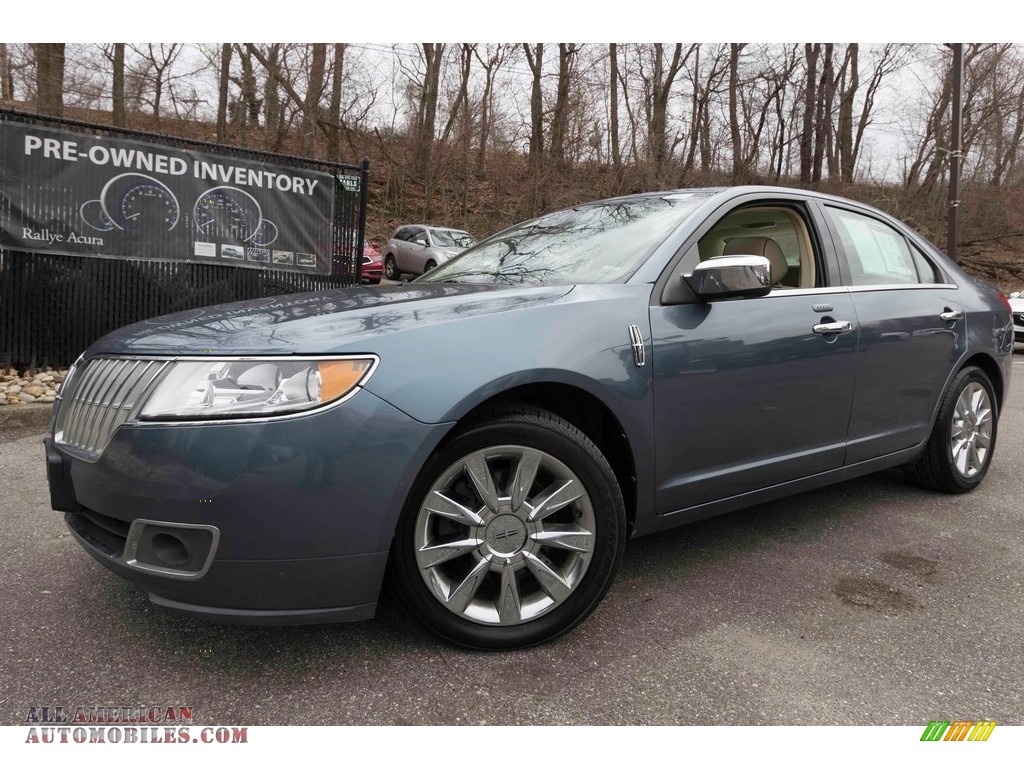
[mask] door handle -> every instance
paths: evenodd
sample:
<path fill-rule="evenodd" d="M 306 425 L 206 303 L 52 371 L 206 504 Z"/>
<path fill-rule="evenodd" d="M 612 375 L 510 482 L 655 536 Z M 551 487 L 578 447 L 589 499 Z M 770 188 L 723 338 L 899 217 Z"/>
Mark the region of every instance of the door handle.
<path fill-rule="evenodd" d="M 964 315 L 963 311 L 959 310 L 951 310 L 947 307 L 939 316 L 943 321 L 950 322 L 958 321 L 963 319 Z"/>
<path fill-rule="evenodd" d="M 812 327 L 812 331 L 816 334 L 823 335 L 840 334 L 846 334 L 852 332 L 853 328 L 853 324 L 849 321 L 837 321 L 817 324 Z"/>

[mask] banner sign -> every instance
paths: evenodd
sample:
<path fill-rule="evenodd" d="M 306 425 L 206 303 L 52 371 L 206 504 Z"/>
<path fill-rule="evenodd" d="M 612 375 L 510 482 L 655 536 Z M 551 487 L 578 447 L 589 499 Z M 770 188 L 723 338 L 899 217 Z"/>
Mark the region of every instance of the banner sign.
<path fill-rule="evenodd" d="M 208 263 L 313 274 L 331 274 L 335 181 L 332 175 L 297 167 L 271 166 L 260 162 L 123 139 L 102 137 L 30 125 L 4 122 L 0 124 L 0 247 L 14 250 L 106 258 Z"/>

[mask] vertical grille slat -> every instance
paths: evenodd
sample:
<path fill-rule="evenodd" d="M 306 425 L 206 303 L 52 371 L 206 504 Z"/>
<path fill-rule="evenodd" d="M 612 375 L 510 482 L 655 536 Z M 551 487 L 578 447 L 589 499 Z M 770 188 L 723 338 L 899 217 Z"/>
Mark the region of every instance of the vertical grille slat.
<path fill-rule="evenodd" d="M 101 453 L 116 430 L 135 415 L 149 391 L 158 381 L 168 365 L 166 361 L 125 358 L 99 358 L 91 361 L 75 373 L 73 384 L 66 393 L 62 392 L 61 402 L 55 423 L 55 438 L 57 442 L 94 457 Z"/>
<path fill-rule="evenodd" d="M 91 385 L 87 391 L 83 393 L 83 406 L 81 418 L 76 425 L 76 439 L 77 447 L 83 448 L 88 445 L 88 432 L 95 418 L 96 410 L 95 401 L 105 384 L 112 369 L 116 366 L 116 362 L 112 360 L 104 360 L 98 368 L 97 373 L 90 383 Z"/>
<path fill-rule="evenodd" d="M 120 360 L 108 367 L 104 377 L 104 381 L 97 389 L 88 427 L 85 431 L 85 441 L 86 445 L 93 444 L 101 432 L 101 425 L 106 419 L 109 409 L 110 397 L 119 385 L 119 379 L 126 366 L 130 365 L 130 360 Z"/>

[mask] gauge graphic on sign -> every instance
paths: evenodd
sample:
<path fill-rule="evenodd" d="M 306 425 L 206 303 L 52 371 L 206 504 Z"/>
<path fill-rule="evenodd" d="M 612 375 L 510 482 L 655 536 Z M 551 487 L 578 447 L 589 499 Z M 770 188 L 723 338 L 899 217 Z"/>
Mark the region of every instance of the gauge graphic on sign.
<path fill-rule="evenodd" d="M 261 206 L 252 195 L 236 187 L 220 186 L 208 189 L 197 198 L 192 212 L 196 227 L 208 240 L 245 242 L 260 246 L 269 245 L 278 238 L 278 228 L 272 221 L 263 218 Z"/>
<path fill-rule="evenodd" d="M 94 230 L 102 232 L 107 232 L 115 229 L 114 225 L 103 211 L 100 199 L 94 199 L 88 201 L 80 206 L 79 213 L 80 217 L 84 223 Z"/>
<path fill-rule="evenodd" d="M 162 182 L 152 177 L 138 173 L 125 173 L 112 178 L 104 185 L 98 201 L 87 201 L 80 209 L 80 216 L 87 225 L 101 231 L 109 231 L 114 228 L 132 232 L 165 232 L 173 230 L 177 225 L 180 218 L 180 206 L 173 192 Z"/>

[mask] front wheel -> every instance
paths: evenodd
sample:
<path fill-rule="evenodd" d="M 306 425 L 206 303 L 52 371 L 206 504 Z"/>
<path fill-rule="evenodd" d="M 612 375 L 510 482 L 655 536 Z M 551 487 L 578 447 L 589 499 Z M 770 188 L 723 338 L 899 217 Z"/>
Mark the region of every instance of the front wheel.
<path fill-rule="evenodd" d="M 524 647 L 548 640 L 573 628 L 593 610 L 609 588 L 624 551 L 626 513 L 613 470 L 595 445 L 573 425 L 546 411 L 525 407 L 499 410 L 464 431 L 437 452 L 425 466 L 407 502 L 392 548 L 391 584 L 412 616 L 446 639 L 472 648 L 503 649 Z"/>
<path fill-rule="evenodd" d="M 912 469 L 910 474 L 920 485 L 951 493 L 961 493 L 972 490 L 980 484 L 989 468 L 996 439 L 998 419 L 995 395 L 989 378 L 982 369 L 971 366 L 963 369 L 957 374 L 943 398 L 936 421 L 924 453 Z"/>
<path fill-rule="evenodd" d="M 395 281 L 400 279 L 401 273 L 398 271 L 396 262 L 394 256 L 391 254 L 387 254 L 384 263 L 384 272 L 387 279 Z"/>

